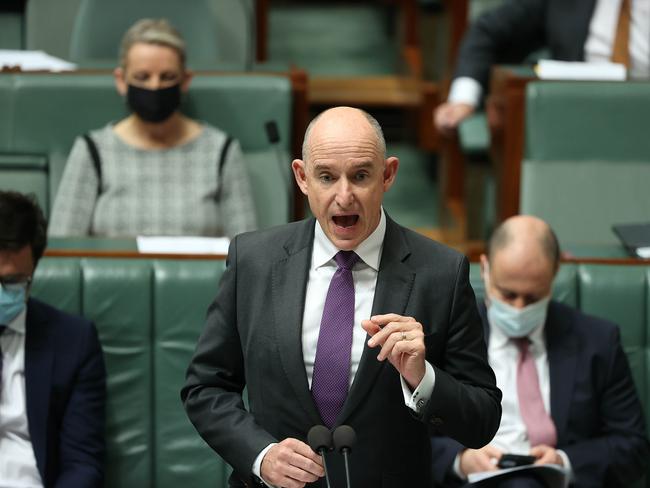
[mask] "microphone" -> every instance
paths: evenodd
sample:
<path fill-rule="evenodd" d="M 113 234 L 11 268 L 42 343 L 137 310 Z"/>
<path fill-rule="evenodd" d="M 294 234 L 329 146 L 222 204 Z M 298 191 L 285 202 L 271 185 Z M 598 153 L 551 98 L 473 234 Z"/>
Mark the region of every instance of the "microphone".
<path fill-rule="evenodd" d="M 307 437 L 308 444 L 313 451 L 321 455 L 323 461 L 323 465 L 325 473 L 327 488 L 331 488 L 329 475 L 325 458 L 325 452 L 331 450 L 332 444 L 332 434 L 329 429 L 322 425 L 315 425 L 309 431 Z"/>
<path fill-rule="evenodd" d="M 349 454 L 351 453 L 352 447 L 356 441 L 356 434 L 353 428 L 347 425 L 341 425 L 335 429 L 333 433 L 333 438 L 334 448 L 338 451 L 343 454 L 344 459 L 347 488 L 351 488 L 349 461 Z"/>
<path fill-rule="evenodd" d="M 276 162 L 280 170 L 281 176 L 284 182 L 286 189 L 289 194 L 289 206 L 288 211 L 289 215 L 289 219 L 293 219 L 293 187 L 290 176 L 288 176 L 285 166 L 284 157 L 281 153 L 278 145 L 281 140 L 277 124 L 274 120 L 272 120 L 265 123 L 265 129 L 268 141 L 274 148 Z"/>

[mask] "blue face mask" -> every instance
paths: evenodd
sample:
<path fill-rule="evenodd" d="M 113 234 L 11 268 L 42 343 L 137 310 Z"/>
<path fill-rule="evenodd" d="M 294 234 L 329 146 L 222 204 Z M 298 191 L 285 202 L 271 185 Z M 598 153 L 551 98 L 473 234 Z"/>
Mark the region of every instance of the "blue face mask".
<path fill-rule="evenodd" d="M 523 308 L 516 308 L 500 300 L 490 296 L 488 308 L 488 318 L 490 325 L 498 327 L 507 336 L 513 338 L 518 338 L 527 336 L 538 327 L 545 323 L 550 300 L 550 296 L 542 299 Z"/>
<path fill-rule="evenodd" d="M 28 284 L 23 283 L 21 284 L 0 285 L 0 324 L 7 325 L 21 313 L 25 309 Z"/>

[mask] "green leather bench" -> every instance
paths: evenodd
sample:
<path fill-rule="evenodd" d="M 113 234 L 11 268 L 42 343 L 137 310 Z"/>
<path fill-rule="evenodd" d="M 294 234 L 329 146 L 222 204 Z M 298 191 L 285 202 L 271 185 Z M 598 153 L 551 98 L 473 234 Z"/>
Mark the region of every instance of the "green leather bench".
<path fill-rule="evenodd" d="M 39 265 L 34 282 L 34 295 L 69 312 L 85 315 L 96 323 L 104 350 L 108 372 L 107 438 L 108 444 L 107 487 L 138 486 L 225 486 L 229 468 L 204 444 L 185 416 L 179 396 L 184 374 L 203 324 L 206 310 L 214 295 L 225 264 L 223 260 L 80 258 L 61 258 L 47 257 Z M 557 299 L 592 314 L 607 318 L 621 325 L 622 340 L 645 411 L 650 420 L 650 265 L 563 264 L 556 280 L 553 294 Z M 472 264 L 470 271 L 471 282 L 479 298 L 485 295 L 477 264 Z"/>
<path fill-rule="evenodd" d="M 650 213 L 650 193 L 647 188 L 650 177 L 650 140 L 647 136 L 647 128 L 650 122 L 650 82 L 547 82 L 528 83 L 526 97 L 526 149 L 521 171 L 520 213 L 537 215 L 551 224 L 563 245 L 575 243 L 608 244 L 619 242 L 611 229 L 612 224 L 646 222 Z"/>
<path fill-rule="evenodd" d="M 180 260 L 46 258 L 39 264 L 34 286 L 34 295 L 69 312 L 84 315 L 96 323 L 104 351 L 108 374 L 107 439 L 108 449 L 106 487 L 152 486 L 161 487 L 226 486 L 227 467 L 197 435 L 184 413 L 179 394 L 184 378 L 185 371 L 199 335 L 208 305 L 214 296 L 225 264 L 224 260 Z"/>
<path fill-rule="evenodd" d="M 112 121 L 117 121 L 127 115 L 124 102 L 116 92 L 112 75 L 106 74 L 0 74 L 0 188 L 35 193 L 47 214 L 51 207 L 74 137 Z M 290 192 L 287 188 L 290 174 L 289 156 L 291 147 L 293 98 L 291 80 L 285 75 L 245 74 L 197 75 L 184 101 L 184 113 L 217 126 L 240 140 L 245 155 L 254 192 L 258 221 L 262 227 L 288 222 Z M 268 142 L 264 124 L 272 119 L 277 123 L 281 140 L 277 149 Z M 278 156 L 284 164 L 286 174 L 282 174 Z"/>

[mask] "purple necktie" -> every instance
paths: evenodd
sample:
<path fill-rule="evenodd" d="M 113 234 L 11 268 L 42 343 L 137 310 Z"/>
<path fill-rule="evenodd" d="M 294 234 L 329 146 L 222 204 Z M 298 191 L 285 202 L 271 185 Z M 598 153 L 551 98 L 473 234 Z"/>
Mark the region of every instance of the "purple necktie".
<path fill-rule="evenodd" d="M 350 360 L 353 335 L 355 304 L 354 282 L 351 269 L 359 258 L 353 251 L 339 251 L 334 257 L 338 267 L 331 280 L 325 303 L 322 317 L 312 378 L 312 394 L 324 424 L 329 428 L 333 426 L 346 398 L 349 386 Z"/>
<path fill-rule="evenodd" d="M 513 339 L 519 350 L 520 354 L 517 366 L 517 387 L 520 413 L 526 427 L 531 447 L 543 444 L 554 447 L 557 441 L 556 426 L 544 407 L 535 360 L 529 349 L 530 342 L 528 338 Z"/>

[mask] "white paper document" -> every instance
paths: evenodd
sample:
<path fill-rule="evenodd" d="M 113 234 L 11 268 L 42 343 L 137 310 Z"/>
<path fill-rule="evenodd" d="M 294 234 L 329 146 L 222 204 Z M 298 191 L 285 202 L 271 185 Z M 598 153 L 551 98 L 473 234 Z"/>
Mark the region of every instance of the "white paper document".
<path fill-rule="evenodd" d="M 540 60 L 537 65 L 535 70 L 539 78 L 543 80 L 591 80 L 622 81 L 626 80 L 627 74 L 625 66 L 621 64 L 605 62 L 594 63 L 580 62 L 571 62 L 552 60 Z"/>
<path fill-rule="evenodd" d="M 4 50 L 0 49 L 0 68 L 5 67 L 13 68 L 18 67 L 23 71 L 51 71 L 55 72 L 76 70 L 77 66 L 74 64 L 59 58 L 50 55 L 43 51 L 11 50 Z"/>
<path fill-rule="evenodd" d="M 181 236 L 177 237 L 157 236 L 137 236 L 137 248 L 140 253 L 155 254 L 227 254 L 230 241 L 228 237 L 189 237 Z"/>
<path fill-rule="evenodd" d="M 650 259 L 650 247 L 640 247 L 636 249 L 636 254 L 641 258 L 646 259 Z"/>
<path fill-rule="evenodd" d="M 569 480 L 567 470 L 557 465 L 550 464 L 544 465 L 528 465 L 505 469 L 501 469 L 497 471 L 490 471 L 468 474 L 468 481 L 472 483 L 477 483 L 483 480 L 499 477 L 507 478 L 511 473 L 524 472 L 534 473 L 536 477 L 544 481 L 546 486 L 563 487 L 568 486 Z"/>

